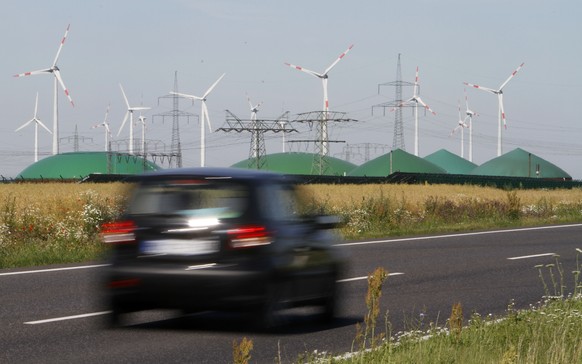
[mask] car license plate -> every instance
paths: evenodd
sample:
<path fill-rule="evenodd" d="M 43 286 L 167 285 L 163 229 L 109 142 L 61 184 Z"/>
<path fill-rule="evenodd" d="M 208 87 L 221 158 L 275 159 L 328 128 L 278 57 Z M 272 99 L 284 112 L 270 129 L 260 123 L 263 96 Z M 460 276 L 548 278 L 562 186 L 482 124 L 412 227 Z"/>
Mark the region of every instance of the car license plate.
<path fill-rule="evenodd" d="M 154 254 L 175 255 L 197 255 L 213 253 L 219 250 L 218 240 L 214 239 L 201 240 L 199 239 L 194 240 L 178 239 L 162 239 L 160 240 L 152 240 L 142 241 L 140 249 L 141 253 L 150 255 Z"/>

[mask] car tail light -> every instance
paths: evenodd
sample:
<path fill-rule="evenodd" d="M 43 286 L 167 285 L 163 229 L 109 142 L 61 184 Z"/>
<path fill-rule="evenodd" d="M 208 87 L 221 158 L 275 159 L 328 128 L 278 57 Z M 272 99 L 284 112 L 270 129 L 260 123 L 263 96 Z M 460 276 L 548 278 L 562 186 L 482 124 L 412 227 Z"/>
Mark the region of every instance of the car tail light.
<path fill-rule="evenodd" d="M 126 279 L 114 280 L 110 282 L 109 281 L 108 288 L 114 288 L 112 289 L 119 288 L 127 288 L 134 287 L 140 284 L 142 282 L 138 279 L 136 278 L 132 278 L 130 279 Z"/>
<path fill-rule="evenodd" d="M 102 242 L 110 244 L 127 244 L 135 242 L 135 234 L 136 226 L 134 222 L 130 220 L 124 221 L 119 221 L 108 223 L 103 224 L 101 228 L 101 238 Z"/>
<path fill-rule="evenodd" d="M 228 230 L 227 233 L 229 240 L 229 246 L 234 249 L 248 248 L 253 247 L 268 245 L 272 242 L 272 237 L 265 227 L 261 226 L 246 226 L 242 227 Z"/>

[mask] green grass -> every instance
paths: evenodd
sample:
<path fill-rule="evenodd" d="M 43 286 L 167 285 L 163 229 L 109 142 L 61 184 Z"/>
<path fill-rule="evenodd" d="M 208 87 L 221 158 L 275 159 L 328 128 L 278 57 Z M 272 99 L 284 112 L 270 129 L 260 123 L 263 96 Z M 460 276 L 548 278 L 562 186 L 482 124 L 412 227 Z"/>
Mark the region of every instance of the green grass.
<path fill-rule="evenodd" d="M 328 363 L 505 363 L 582 363 L 582 297 L 550 301 L 528 310 L 515 311 L 509 308 L 504 318 L 500 319 L 489 317 L 484 318 L 475 314 L 469 319 L 467 324 L 456 334 L 449 328 L 435 327 L 427 331 L 407 331 L 384 341 L 383 344 L 372 350 L 358 352 L 344 358 L 312 353 L 301 358 L 298 362 Z"/>

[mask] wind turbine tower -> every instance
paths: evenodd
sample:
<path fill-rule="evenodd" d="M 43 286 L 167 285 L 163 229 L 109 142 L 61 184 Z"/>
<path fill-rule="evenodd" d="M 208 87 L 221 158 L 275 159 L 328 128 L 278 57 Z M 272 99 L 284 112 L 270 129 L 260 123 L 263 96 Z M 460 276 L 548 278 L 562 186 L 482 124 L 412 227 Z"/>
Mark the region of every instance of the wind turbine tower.
<path fill-rule="evenodd" d="M 458 106 L 458 125 L 451 131 L 450 136 L 453 136 L 456 132 L 456 131 L 460 129 L 461 137 L 461 152 L 460 154 L 461 158 L 464 158 L 464 129 L 469 127 L 466 123 L 467 116 L 463 119 L 461 116 L 460 100 L 459 99 Z"/>
<path fill-rule="evenodd" d="M 68 98 L 72 106 L 75 106 L 64 83 L 60 74 L 60 70 L 57 64 L 59 57 L 69 31 L 70 25 L 69 23 L 62 39 L 55 58 L 50 68 L 27 72 L 15 75 L 13 77 L 20 77 L 41 74 L 48 73 L 54 75 L 54 91 L 53 114 L 53 129 L 52 133 L 53 137 L 53 147 L 52 151 L 54 156 L 59 153 L 59 137 L 58 114 L 58 86 L 59 84 Z"/>

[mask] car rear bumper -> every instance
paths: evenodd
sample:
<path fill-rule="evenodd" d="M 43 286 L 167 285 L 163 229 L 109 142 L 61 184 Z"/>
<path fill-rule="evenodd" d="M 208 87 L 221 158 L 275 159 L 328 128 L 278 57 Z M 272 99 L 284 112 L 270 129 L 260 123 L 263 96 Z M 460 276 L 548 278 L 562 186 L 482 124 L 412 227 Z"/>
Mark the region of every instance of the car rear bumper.
<path fill-rule="evenodd" d="M 271 275 L 268 271 L 243 269 L 235 265 L 220 265 L 216 264 L 190 267 L 178 267 L 170 265 L 162 267 L 125 266 L 121 267 L 111 266 L 108 271 L 105 282 L 110 301 L 114 308 L 123 311 L 129 311 L 154 308 L 174 308 L 188 310 L 241 310 L 260 304 L 267 295 Z"/>

